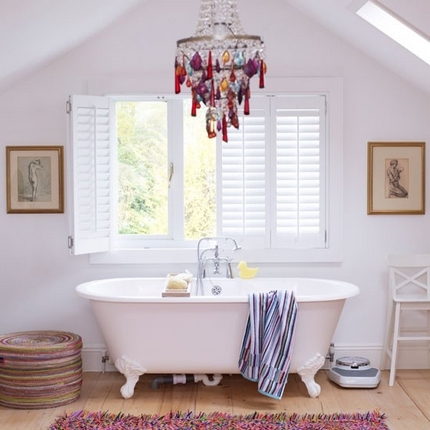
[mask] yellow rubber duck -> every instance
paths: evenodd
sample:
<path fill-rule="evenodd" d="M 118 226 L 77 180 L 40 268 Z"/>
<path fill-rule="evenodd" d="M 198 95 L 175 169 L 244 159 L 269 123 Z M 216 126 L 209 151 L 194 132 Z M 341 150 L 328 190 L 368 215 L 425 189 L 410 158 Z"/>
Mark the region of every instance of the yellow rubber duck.
<path fill-rule="evenodd" d="M 239 277 L 243 279 L 249 279 L 254 278 L 257 274 L 259 269 L 257 268 L 252 268 L 248 267 L 246 262 L 244 261 L 240 261 L 237 267 L 239 270 Z"/>

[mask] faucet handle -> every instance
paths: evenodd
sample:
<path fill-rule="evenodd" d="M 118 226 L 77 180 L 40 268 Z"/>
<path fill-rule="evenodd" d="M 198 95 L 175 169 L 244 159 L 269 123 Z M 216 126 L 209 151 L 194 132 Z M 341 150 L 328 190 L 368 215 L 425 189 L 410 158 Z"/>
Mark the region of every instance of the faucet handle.
<path fill-rule="evenodd" d="M 231 279 L 233 278 L 233 273 L 231 265 L 231 258 L 230 260 L 226 260 L 226 278 Z"/>

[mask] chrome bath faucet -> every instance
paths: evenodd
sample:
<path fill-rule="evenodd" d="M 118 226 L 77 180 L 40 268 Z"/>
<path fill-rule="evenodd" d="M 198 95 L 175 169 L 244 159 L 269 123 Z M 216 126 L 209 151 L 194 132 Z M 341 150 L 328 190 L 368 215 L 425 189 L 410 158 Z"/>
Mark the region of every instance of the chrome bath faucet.
<path fill-rule="evenodd" d="M 209 277 L 207 273 L 207 266 L 210 262 L 213 266 L 213 275 L 221 275 L 221 264 L 225 264 L 226 269 L 225 274 L 225 278 L 232 278 L 233 276 L 231 266 L 231 262 L 233 259 L 224 248 L 230 241 L 232 245 L 231 251 L 233 252 L 241 249 L 235 239 L 228 237 L 204 237 L 199 240 L 197 247 L 198 268 L 197 273 L 197 294 L 203 294 L 203 287 L 202 282 L 203 278 Z"/>

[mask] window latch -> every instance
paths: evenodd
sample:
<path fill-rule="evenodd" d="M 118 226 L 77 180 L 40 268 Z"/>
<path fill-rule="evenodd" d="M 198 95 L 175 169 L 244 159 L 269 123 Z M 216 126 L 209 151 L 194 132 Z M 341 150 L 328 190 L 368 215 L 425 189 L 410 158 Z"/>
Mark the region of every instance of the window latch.
<path fill-rule="evenodd" d="M 169 168 L 168 186 L 169 190 L 170 188 L 172 179 L 174 172 L 174 166 L 173 162 L 171 162 Z"/>

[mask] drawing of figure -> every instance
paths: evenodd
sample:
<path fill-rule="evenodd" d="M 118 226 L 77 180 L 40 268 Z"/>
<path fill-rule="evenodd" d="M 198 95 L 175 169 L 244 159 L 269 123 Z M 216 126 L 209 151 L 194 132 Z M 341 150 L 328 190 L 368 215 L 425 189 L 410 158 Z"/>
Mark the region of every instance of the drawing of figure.
<path fill-rule="evenodd" d="M 28 177 L 31 187 L 32 193 L 31 197 L 31 201 L 35 202 L 36 200 L 39 183 L 38 170 L 44 168 L 42 164 L 40 159 L 35 159 L 30 162 L 28 166 Z"/>
<path fill-rule="evenodd" d="M 393 159 L 389 162 L 390 166 L 387 170 L 387 174 L 389 182 L 388 187 L 389 193 L 389 197 L 395 197 L 406 198 L 408 195 L 408 191 L 404 187 L 400 185 L 401 174 L 403 171 L 403 167 L 398 166 L 398 159 Z"/>

